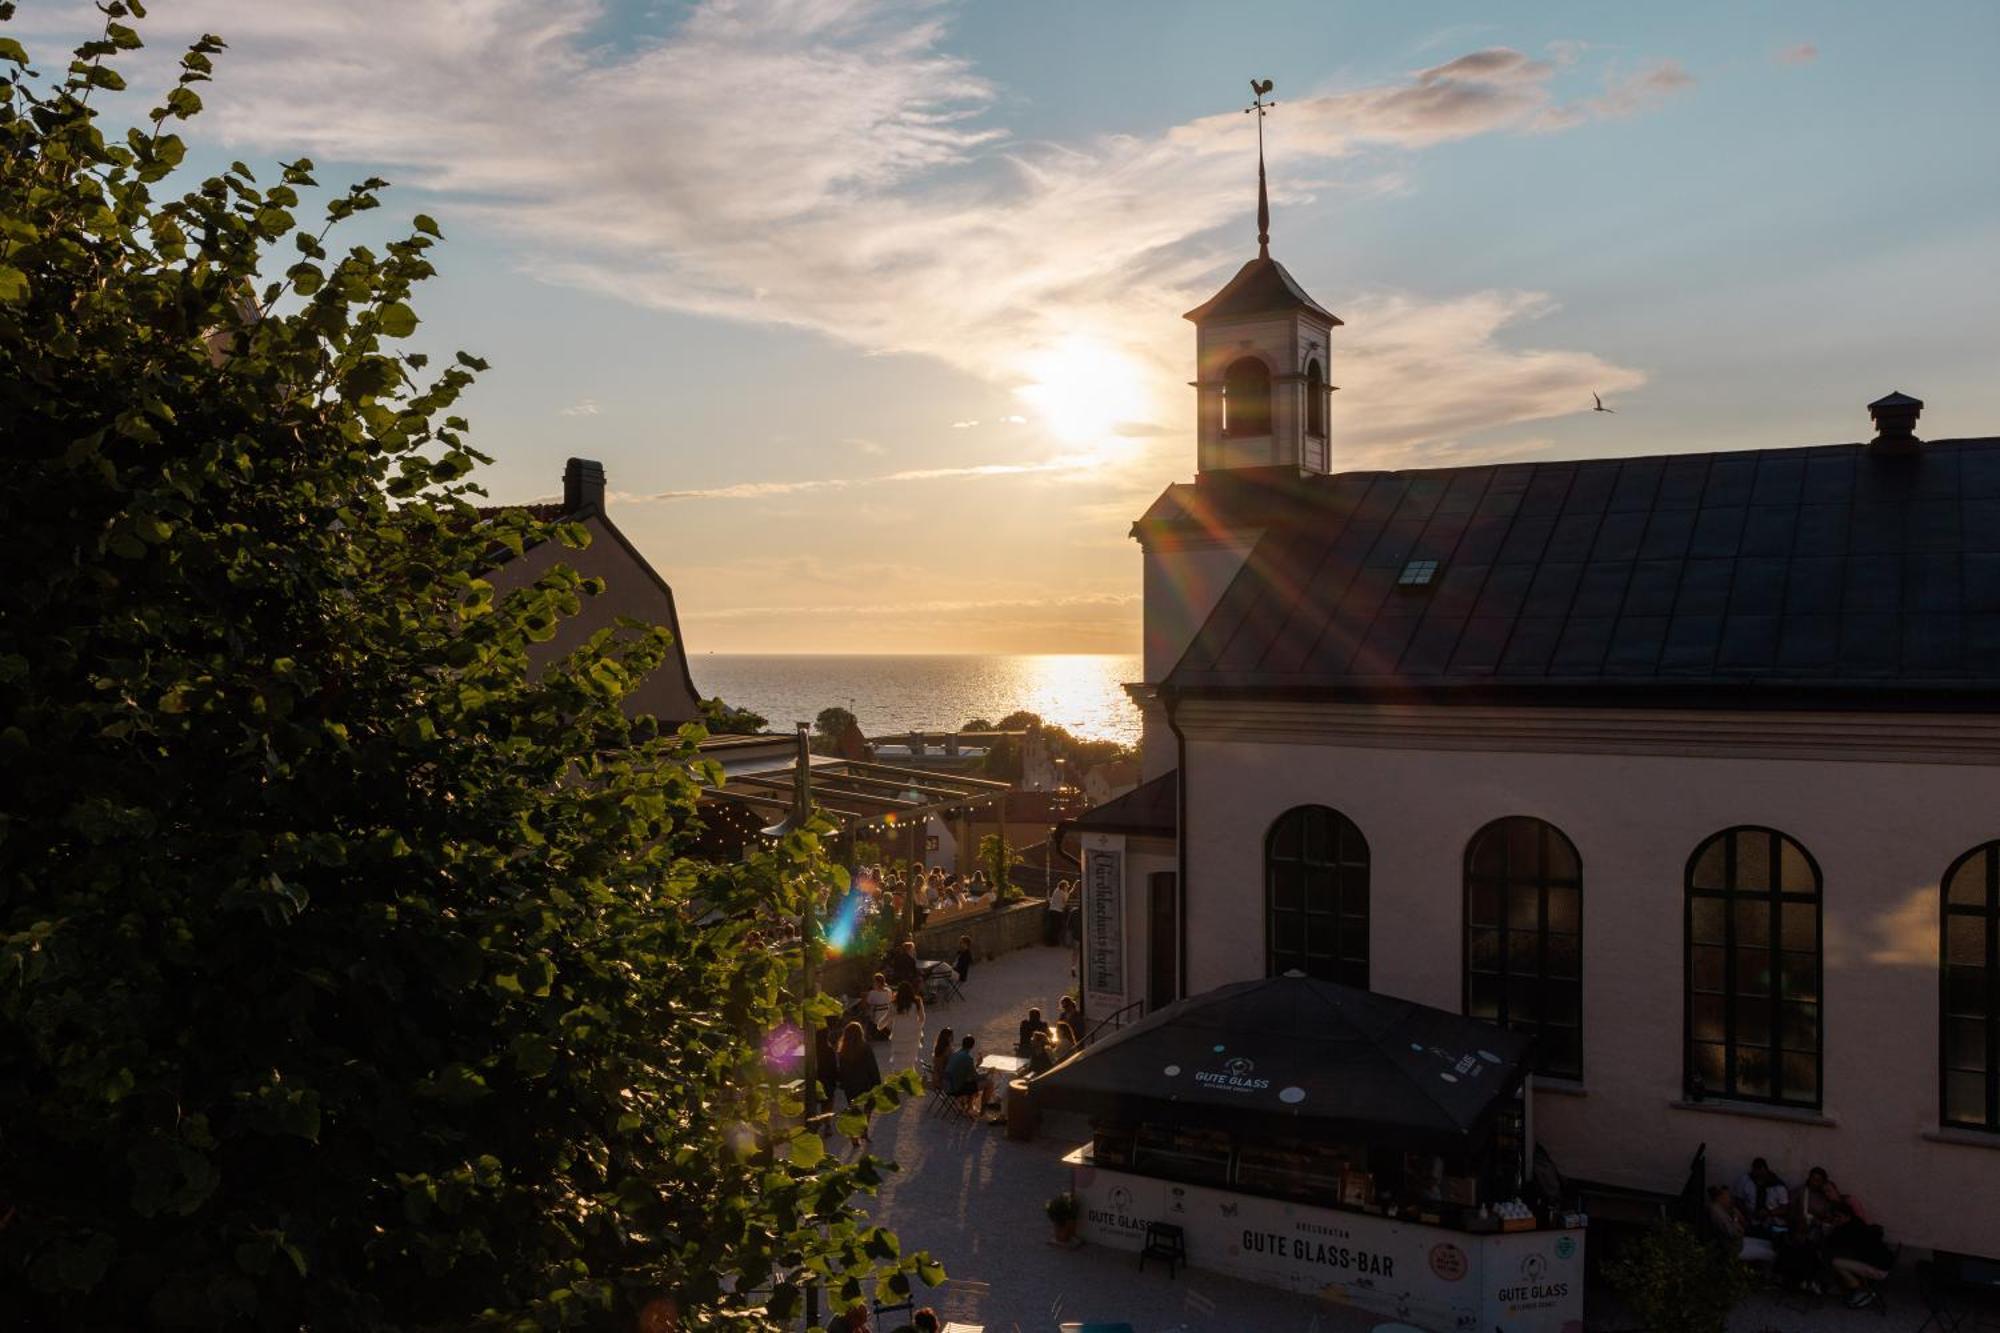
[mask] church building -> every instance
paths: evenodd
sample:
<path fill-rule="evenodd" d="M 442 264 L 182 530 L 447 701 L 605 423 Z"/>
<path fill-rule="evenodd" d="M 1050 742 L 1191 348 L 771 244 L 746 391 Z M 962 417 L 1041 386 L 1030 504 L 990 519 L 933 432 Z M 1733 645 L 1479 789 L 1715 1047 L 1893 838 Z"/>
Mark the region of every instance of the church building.
<path fill-rule="evenodd" d="M 1168 486 L 1133 526 L 1144 570 L 1143 785 L 1069 825 L 1086 861 L 1082 984 L 1091 1017 L 1149 1010 L 1234 981 L 1298 971 L 1490 1020 L 1536 1038 L 1535 1134 L 1568 1176 L 1670 1193 L 1705 1143 L 1711 1181 L 1732 1179 L 1759 1155 L 1794 1182 L 1817 1164 L 1864 1200 L 1894 1240 L 1989 1256 L 2000 1250 L 2000 438 L 1919 439 L 1920 401 L 1898 391 L 1866 405 L 1873 426 L 1865 442 L 1394 471 L 1341 471 L 1331 417 L 1334 317 L 1269 254 L 1267 233 L 1256 257 L 1188 318 L 1195 324 L 1198 443 L 1195 480 Z"/>

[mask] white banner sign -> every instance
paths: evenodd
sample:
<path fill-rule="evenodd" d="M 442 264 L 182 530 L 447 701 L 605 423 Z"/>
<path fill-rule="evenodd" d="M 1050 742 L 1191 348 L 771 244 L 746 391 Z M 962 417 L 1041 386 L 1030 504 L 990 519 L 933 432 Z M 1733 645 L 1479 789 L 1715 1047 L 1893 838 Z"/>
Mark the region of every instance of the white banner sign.
<path fill-rule="evenodd" d="M 1084 917 L 1085 976 L 1086 999 L 1109 1003 L 1109 1009 L 1121 1006 L 1126 1000 L 1122 852 L 1089 849 L 1086 854 Z"/>
<path fill-rule="evenodd" d="M 1081 1152 L 1071 1155 L 1072 1185 L 1081 1205 L 1080 1234 L 1091 1243 L 1135 1251 L 1142 1246 L 1147 1222 L 1168 1222 L 1183 1229 L 1189 1265 L 1346 1304 L 1440 1333 L 1581 1333 L 1585 1233 L 1577 1229 L 1483 1235 L 1172 1182 L 1082 1164 Z"/>

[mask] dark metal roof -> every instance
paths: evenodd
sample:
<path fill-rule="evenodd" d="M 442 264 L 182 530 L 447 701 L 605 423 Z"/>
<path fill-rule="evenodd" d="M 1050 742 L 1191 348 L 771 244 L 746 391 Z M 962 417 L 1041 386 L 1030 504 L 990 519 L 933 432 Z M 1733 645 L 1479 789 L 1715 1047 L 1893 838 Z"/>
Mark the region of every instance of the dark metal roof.
<path fill-rule="evenodd" d="M 1177 774 L 1175 770 L 1145 782 L 1122 795 L 1093 808 L 1068 823 L 1070 831 L 1174 837 L 1178 826 L 1177 795 Z"/>
<path fill-rule="evenodd" d="M 1204 304 L 1186 313 L 1184 318 L 1198 323 L 1218 319 L 1276 313 L 1296 309 L 1305 309 L 1338 326 L 1344 322 L 1321 307 L 1304 291 L 1279 262 L 1266 256 L 1248 261 L 1217 294 Z"/>
<path fill-rule="evenodd" d="M 2000 437 L 1932 442 L 1901 456 L 1854 445 L 1348 474 L 1250 483 L 1205 477 L 1210 513 L 1263 536 L 1165 684 L 1178 693 L 1265 692 L 1438 699 L 1741 706 L 2000 707 Z M 1397 573 L 1414 557 L 1442 561 L 1439 577 L 1425 589 L 1396 587 Z"/>

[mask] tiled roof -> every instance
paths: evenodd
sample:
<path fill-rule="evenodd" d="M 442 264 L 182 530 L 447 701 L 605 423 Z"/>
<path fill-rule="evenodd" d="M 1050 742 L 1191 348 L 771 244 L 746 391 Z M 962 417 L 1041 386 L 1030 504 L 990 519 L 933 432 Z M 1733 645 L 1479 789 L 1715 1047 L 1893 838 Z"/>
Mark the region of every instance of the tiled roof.
<path fill-rule="evenodd" d="M 1869 708 L 1936 702 L 2000 709 L 2000 438 L 1926 442 L 1914 453 L 1890 457 L 1861 445 L 1499 465 L 1236 483 L 1217 478 L 1213 510 L 1264 535 L 1165 683 L 1178 692 L 1261 692 L 1584 702 L 1663 700 L 1742 706 L 1864 697 Z M 1399 585 L 1412 561 L 1439 562 L 1428 585 Z"/>
<path fill-rule="evenodd" d="M 1184 318 L 1197 322 L 1274 313 L 1294 309 L 1305 309 L 1338 326 L 1343 322 L 1317 304 L 1277 261 L 1266 256 L 1251 260 L 1210 300 L 1185 314 Z"/>
<path fill-rule="evenodd" d="M 1175 835 L 1178 825 L 1177 792 L 1177 771 L 1170 771 L 1088 811 L 1070 822 L 1073 831 L 1143 835 L 1170 837 Z"/>

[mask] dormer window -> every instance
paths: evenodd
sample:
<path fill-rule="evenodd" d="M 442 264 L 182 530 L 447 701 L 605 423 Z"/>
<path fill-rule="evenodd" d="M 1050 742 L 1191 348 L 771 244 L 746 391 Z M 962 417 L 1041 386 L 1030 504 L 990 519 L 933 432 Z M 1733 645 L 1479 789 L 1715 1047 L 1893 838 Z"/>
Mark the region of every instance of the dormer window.
<path fill-rule="evenodd" d="M 1440 561 L 1433 559 L 1412 559 L 1406 563 L 1397 579 L 1397 586 L 1406 589 L 1420 589 L 1428 587 L 1436 580 L 1440 567 Z"/>
<path fill-rule="evenodd" d="M 1269 369 L 1256 357 L 1244 357 L 1230 365 L 1225 376 L 1223 434 L 1231 436 L 1268 436 L 1271 432 L 1271 382 Z"/>
<path fill-rule="evenodd" d="M 1327 434 L 1327 420 L 1328 392 L 1324 374 L 1319 362 L 1315 359 L 1309 362 L 1306 373 L 1306 434 L 1323 439 Z"/>

